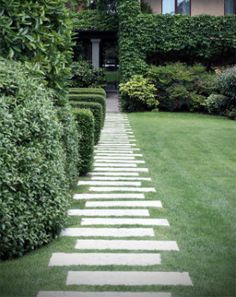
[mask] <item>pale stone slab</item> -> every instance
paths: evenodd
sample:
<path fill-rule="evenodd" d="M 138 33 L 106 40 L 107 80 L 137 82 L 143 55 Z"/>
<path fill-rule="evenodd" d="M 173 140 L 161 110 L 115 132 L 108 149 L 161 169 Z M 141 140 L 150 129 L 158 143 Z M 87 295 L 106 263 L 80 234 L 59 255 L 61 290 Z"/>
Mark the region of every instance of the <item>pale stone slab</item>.
<path fill-rule="evenodd" d="M 138 217 L 140 216 L 145 217 L 149 217 L 149 211 L 146 209 L 71 209 L 68 211 L 68 215 L 73 216 L 90 216 L 97 217 L 95 216 L 108 217 L 118 217 L 129 216 Z"/>
<path fill-rule="evenodd" d="M 109 173 L 105 172 L 91 172 L 87 174 L 89 175 L 87 176 L 124 176 L 122 177 L 130 176 L 134 177 L 135 175 L 135 177 L 139 176 L 139 173 L 133 172 L 129 173 L 131 172 L 107 172 Z"/>
<path fill-rule="evenodd" d="M 137 166 L 137 164 L 133 163 L 134 164 L 130 163 L 102 163 L 96 162 L 95 161 L 94 166 L 101 167 L 121 167 L 136 168 Z"/>
<path fill-rule="evenodd" d="M 161 201 L 147 201 L 143 200 L 145 201 L 90 201 L 86 202 L 86 207 L 94 207 L 98 208 L 109 207 L 143 207 L 162 208 L 162 204 Z"/>
<path fill-rule="evenodd" d="M 149 237 L 153 237 L 154 235 L 154 230 L 151 228 L 66 228 L 61 232 L 61 236 L 78 237 L 119 237 L 123 238 L 130 237 L 142 237 L 146 236 Z"/>
<path fill-rule="evenodd" d="M 129 143 L 123 144 L 109 143 L 105 143 L 107 144 L 99 144 L 95 147 L 105 147 L 109 146 L 107 147 L 116 146 L 121 146 L 119 145 L 123 146 L 128 147 L 136 146 L 136 144 L 127 144 Z"/>
<path fill-rule="evenodd" d="M 81 239 L 76 241 L 75 249 L 84 250 L 90 250 L 94 249 L 99 250 L 118 250 L 149 251 L 179 251 L 179 248 L 176 242 L 177 241 L 165 241 L 143 240 L 92 240 L 94 239 L 85 240 Z"/>
<path fill-rule="evenodd" d="M 154 253 L 144 253 L 140 254 L 136 253 L 137 254 L 127 253 L 53 253 L 51 259 L 50 257 L 49 266 L 69 266 L 74 265 L 99 266 L 115 265 L 138 266 L 149 266 L 161 264 L 161 259 L 160 254 Z"/>
<path fill-rule="evenodd" d="M 155 292 L 117 292 L 113 291 L 109 292 L 93 292 L 67 291 L 42 291 L 38 293 L 37 297 L 171 297 L 171 293 L 165 293 L 159 292 L 161 293 Z"/>
<path fill-rule="evenodd" d="M 114 194 L 116 193 L 110 194 L 105 193 L 103 194 L 93 194 L 84 193 L 80 194 L 75 194 L 73 198 L 76 200 L 83 200 L 100 199 L 145 199 L 144 194 L 138 193 L 120 193 Z"/>
<path fill-rule="evenodd" d="M 122 158 L 118 159 L 103 158 L 95 157 L 95 162 L 96 160 L 95 164 L 98 164 L 95 166 L 99 166 L 99 162 L 101 162 L 105 163 L 106 166 L 106 163 L 115 164 L 131 164 L 129 165 L 136 164 L 142 164 L 146 163 L 142 160 L 127 160 Z"/>
<path fill-rule="evenodd" d="M 131 168 L 121 167 L 117 168 L 105 167 L 96 167 L 95 166 L 94 171 L 104 171 L 109 172 L 107 171 L 113 172 L 117 171 L 126 172 L 148 172 L 148 168 Z"/>
<path fill-rule="evenodd" d="M 112 147 L 108 146 L 106 147 L 97 147 L 96 146 L 95 151 L 100 152 L 100 151 L 111 152 L 120 152 L 118 151 L 123 152 L 127 152 L 140 151 L 140 149 L 135 147 L 130 147 L 118 146 Z"/>
<path fill-rule="evenodd" d="M 87 185 L 104 186 L 141 186 L 141 182 L 137 182 L 121 181 L 80 181 L 79 180 L 78 185 Z"/>
<path fill-rule="evenodd" d="M 155 188 L 149 187 L 98 187 L 94 186 L 89 188 L 89 191 L 94 192 L 156 192 Z"/>
<path fill-rule="evenodd" d="M 136 160 L 134 156 L 97 156 L 96 154 L 95 159 L 96 160 L 104 160 L 102 161 L 111 160 L 129 160 L 133 161 L 131 160 Z"/>
<path fill-rule="evenodd" d="M 124 157 L 143 157 L 143 155 L 142 154 L 128 153 L 111 153 L 107 152 L 109 153 L 96 153 L 95 157 L 115 157 L 119 158 Z"/>
<path fill-rule="evenodd" d="M 97 286 L 106 285 L 117 285 L 134 286 L 157 285 L 171 285 L 175 286 L 179 285 L 186 286 L 191 286 L 193 285 L 189 275 L 187 272 L 166 272 L 130 271 L 69 271 L 68 274 L 66 284 L 69 285 L 99 285 Z"/>
<path fill-rule="evenodd" d="M 97 154 L 98 153 L 108 153 L 106 154 L 115 153 L 130 154 L 136 153 L 133 151 L 140 151 L 140 149 L 136 148 L 132 148 L 132 151 L 131 149 L 123 148 L 124 149 L 120 148 L 118 149 L 116 148 L 110 148 L 106 149 L 95 149 L 95 153 Z"/>
<path fill-rule="evenodd" d="M 130 218 L 126 219 L 122 218 L 82 218 L 81 225 L 83 226 L 102 225 L 107 225 L 111 226 L 118 225 L 131 225 L 150 226 L 169 226 L 169 223 L 167 219 L 151 219 L 147 218 L 143 219 L 136 218 L 138 219 Z"/>
<path fill-rule="evenodd" d="M 99 167 L 125 167 L 136 168 L 137 166 L 137 164 L 133 163 L 104 163 L 94 162 L 94 166 Z"/>
<path fill-rule="evenodd" d="M 92 179 L 90 180 L 101 180 L 99 181 L 105 180 L 110 181 L 108 180 L 113 181 L 119 181 L 123 180 L 128 181 L 151 181 L 151 178 L 147 177 L 125 177 L 119 176 L 115 177 L 105 176 L 106 177 L 102 176 L 103 177 L 98 176 L 94 176 L 90 178 Z"/>

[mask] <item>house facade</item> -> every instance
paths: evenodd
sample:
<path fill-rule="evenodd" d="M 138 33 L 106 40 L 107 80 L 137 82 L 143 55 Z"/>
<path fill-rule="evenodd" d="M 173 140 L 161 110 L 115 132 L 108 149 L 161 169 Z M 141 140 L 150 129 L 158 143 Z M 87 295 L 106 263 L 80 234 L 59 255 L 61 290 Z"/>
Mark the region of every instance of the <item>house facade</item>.
<path fill-rule="evenodd" d="M 152 9 L 153 13 L 160 14 L 167 14 L 165 13 L 174 14 L 181 14 L 195 16 L 204 14 L 216 16 L 232 15 L 236 14 L 236 0 L 145 0 L 145 2 L 149 4 Z"/>

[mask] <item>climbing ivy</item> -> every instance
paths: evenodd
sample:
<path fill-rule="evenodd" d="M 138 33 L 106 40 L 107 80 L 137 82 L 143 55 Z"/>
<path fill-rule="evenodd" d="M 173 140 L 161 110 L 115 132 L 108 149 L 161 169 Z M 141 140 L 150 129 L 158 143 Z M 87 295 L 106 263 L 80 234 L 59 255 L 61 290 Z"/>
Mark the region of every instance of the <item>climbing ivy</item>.
<path fill-rule="evenodd" d="M 179 58 L 183 57 L 193 61 L 197 60 L 201 62 L 213 62 L 220 58 L 231 56 L 233 61 L 236 61 L 236 16 L 221 17 L 207 16 L 208 15 L 194 17 L 175 15 L 176 16 L 167 15 L 141 14 L 140 3 L 138 0 L 120 0 L 118 3 L 119 31 L 120 64 L 122 80 L 127 81 L 132 75 L 144 73 L 148 66 L 146 61 L 149 54 L 154 53 L 157 55 L 174 55 Z"/>

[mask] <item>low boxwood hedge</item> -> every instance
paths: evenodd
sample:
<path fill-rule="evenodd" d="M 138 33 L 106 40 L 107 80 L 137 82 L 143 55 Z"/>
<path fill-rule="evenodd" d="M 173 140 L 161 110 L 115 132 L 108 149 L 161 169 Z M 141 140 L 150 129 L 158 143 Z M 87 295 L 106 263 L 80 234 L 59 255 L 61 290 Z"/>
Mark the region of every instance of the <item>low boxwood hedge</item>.
<path fill-rule="evenodd" d="M 90 110 L 86 109 L 82 109 L 74 108 L 73 111 L 77 124 L 78 131 L 80 136 L 80 142 L 79 151 L 81 163 L 80 166 L 80 173 L 81 175 L 85 175 L 91 169 L 93 160 L 94 138 L 94 118 L 93 114 Z"/>
<path fill-rule="evenodd" d="M 104 123 L 106 111 L 106 102 L 104 97 L 100 95 L 92 94 L 94 95 L 86 94 L 81 94 L 83 95 L 77 94 L 71 94 L 70 93 L 69 98 L 71 101 L 88 102 L 95 102 L 101 104 L 103 111 L 103 125 Z"/>
<path fill-rule="evenodd" d="M 70 90 L 69 90 L 71 94 L 96 94 L 101 95 L 105 97 L 106 97 L 106 93 L 104 89 L 100 88 L 70 88 Z"/>
<path fill-rule="evenodd" d="M 65 172 L 65 157 L 61 139 L 63 134 L 62 126 L 57 117 L 57 113 L 52 103 L 51 95 L 40 79 L 35 77 L 25 69 L 22 65 L 12 61 L 0 60 L 0 137 L 1 141 L 0 150 L 0 258 L 3 259 L 21 256 L 25 253 L 45 244 L 58 235 L 64 224 L 69 198 L 69 189 Z"/>
<path fill-rule="evenodd" d="M 94 143 L 97 144 L 100 138 L 101 128 L 102 130 L 103 116 L 102 108 L 101 104 L 92 102 L 87 102 L 71 101 L 72 106 L 75 108 L 86 109 L 90 109 L 93 114 L 95 122 L 94 129 Z"/>

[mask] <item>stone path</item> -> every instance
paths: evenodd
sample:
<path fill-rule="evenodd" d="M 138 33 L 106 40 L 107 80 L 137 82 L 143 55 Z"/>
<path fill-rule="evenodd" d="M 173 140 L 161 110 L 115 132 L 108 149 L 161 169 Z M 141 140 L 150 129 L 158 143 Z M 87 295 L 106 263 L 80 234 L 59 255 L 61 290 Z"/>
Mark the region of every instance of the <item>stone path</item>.
<path fill-rule="evenodd" d="M 148 175 L 148 168 L 144 166 L 145 162 L 136 143 L 127 115 L 119 113 L 119 106 L 117 95 L 113 95 L 108 100 L 106 121 L 102 132 L 101 139 L 95 150 L 95 161 L 93 171 L 88 175 L 89 179 L 79 181 L 78 186 L 88 186 L 88 192 L 74 195 L 75 200 L 85 201 L 85 209 L 70 209 L 67 215 L 81 217 L 80 227 L 74 228 L 67 228 L 61 232 L 61 236 L 75 238 L 74 251 L 70 253 L 54 252 L 49 261 L 49 267 L 60 266 L 69 268 L 65 281 L 68 291 L 40 291 L 36 297 L 171 297 L 171 292 L 144 292 L 141 287 L 157 285 L 168 286 L 169 290 L 173 286 L 193 286 L 192 282 L 188 272 L 159 270 L 155 267 L 161 267 L 162 262 L 161 251 L 180 251 L 176 241 L 165 241 L 155 240 L 154 226 L 162 226 L 162 228 L 171 228 L 167 219 L 150 217 L 150 209 L 163 208 L 160 200 L 151 200 L 146 198 L 146 193 L 157 191 L 151 185 L 151 179 Z M 138 287 L 137 292 L 121 291 L 116 286 Z M 105 286 L 109 286 L 109 292 L 94 291 L 93 286 Z M 91 291 L 81 291 L 79 286 L 90 286 Z M 120 269 L 111 269 L 111 265 Z M 69 288 L 73 284 L 73 291 Z M 144 266 L 146 271 L 141 271 Z M 89 270 L 90 265 L 93 269 Z"/>

